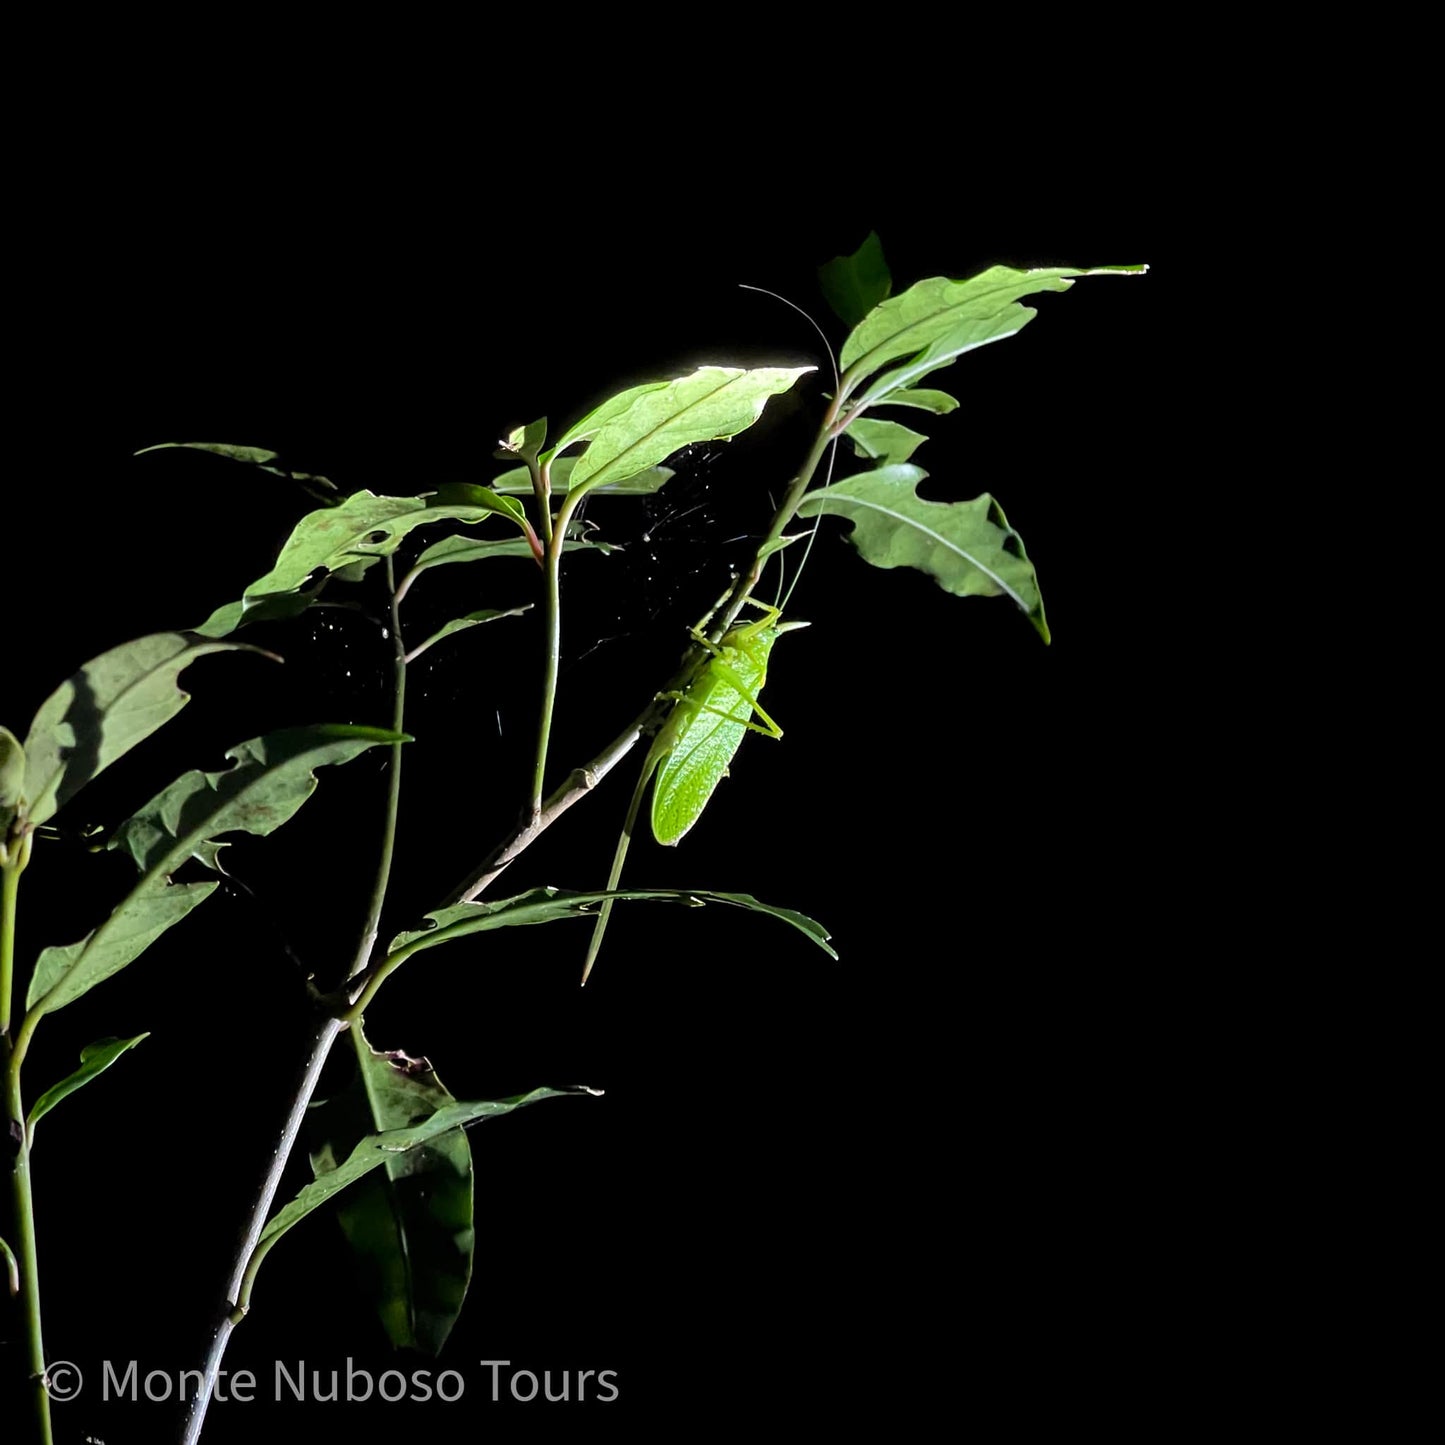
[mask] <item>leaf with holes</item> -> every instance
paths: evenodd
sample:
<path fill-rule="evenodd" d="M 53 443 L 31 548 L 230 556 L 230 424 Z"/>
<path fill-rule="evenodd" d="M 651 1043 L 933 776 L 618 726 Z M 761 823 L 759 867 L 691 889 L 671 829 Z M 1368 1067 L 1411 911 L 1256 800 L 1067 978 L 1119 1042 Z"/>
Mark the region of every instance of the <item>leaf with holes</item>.
<path fill-rule="evenodd" d="M 461 1309 L 471 1275 L 474 1245 L 472 1164 L 466 1132 L 457 1128 L 406 1152 L 388 1157 L 386 1164 L 339 1197 L 337 1217 L 351 1247 L 363 1263 L 365 1284 L 393 1346 L 438 1354 Z M 340 1167 L 364 1136 L 415 1125 L 455 1102 L 427 1060 L 372 1049 L 357 1023 L 350 1031 L 358 1069 L 351 1086 L 311 1110 L 308 1127 L 318 1141 L 311 1151 L 311 1164 L 318 1178 Z"/>

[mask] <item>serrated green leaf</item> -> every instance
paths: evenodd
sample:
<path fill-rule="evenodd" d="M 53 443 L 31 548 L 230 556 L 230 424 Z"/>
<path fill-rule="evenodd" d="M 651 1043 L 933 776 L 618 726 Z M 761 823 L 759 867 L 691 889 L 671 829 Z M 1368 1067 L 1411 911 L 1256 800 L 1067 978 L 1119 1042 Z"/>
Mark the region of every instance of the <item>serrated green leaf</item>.
<path fill-rule="evenodd" d="M 890 294 L 892 280 L 877 233 L 871 231 L 858 250 L 850 256 L 839 256 L 819 268 L 820 287 L 831 308 L 850 327 L 855 326 Z"/>
<path fill-rule="evenodd" d="M 28 1122 L 31 1127 L 62 1100 L 97 1077 L 107 1069 L 123 1054 L 151 1035 L 147 1032 L 128 1039 L 102 1039 L 83 1048 L 80 1055 L 81 1067 L 41 1095 L 35 1102 L 29 1113 Z"/>
<path fill-rule="evenodd" d="M 409 663 L 420 656 L 435 644 L 448 637 L 481 624 L 502 618 L 522 615 L 532 609 L 533 603 L 505 610 L 481 609 L 450 621 L 422 643 L 407 653 L 405 660 Z"/>
<path fill-rule="evenodd" d="M 52 1012 L 79 997 L 132 961 L 156 938 L 202 902 L 217 885 L 208 881 L 172 885 L 168 877 L 190 858 L 214 868 L 217 854 L 209 845 L 221 834 L 240 831 L 264 836 L 290 819 L 316 788 L 315 768 L 345 762 L 373 746 L 407 740 L 405 736 L 370 728 L 333 726 L 287 730 L 244 742 L 227 753 L 236 763 L 228 770 L 211 774 L 189 771 L 119 827 L 109 846 L 127 851 L 143 875 L 131 893 L 91 935 L 76 944 L 44 949 L 37 961 L 27 996 L 27 1007 Z"/>
<path fill-rule="evenodd" d="M 338 1200 L 338 1221 L 363 1265 L 363 1279 L 393 1346 L 438 1354 L 462 1307 L 471 1273 L 474 1243 L 472 1165 L 466 1132 L 457 1128 L 402 1154 L 388 1155 L 384 1166 L 359 1182 Z M 350 1031 L 359 1069 L 350 1089 L 313 1108 L 308 1123 L 319 1142 L 310 1154 L 318 1178 L 342 1165 L 365 1136 L 411 1126 L 456 1103 L 426 1060 L 371 1049 L 358 1023 Z"/>
<path fill-rule="evenodd" d="M 904 406 L 920 409 L 939 415 L 950 413 L 958 408 L 960 404 L 956 398 L 940 390 L 907 388 L 891 392 L 884 400 L 873 403 L 873 405 Z"/>
<path fill-rule="evenodd" d="M 851 394 L 859 382 L 892 361 L 930 351 L 929 363 L 916 368 L 912 362 L 875 383 L 858 404 L 877 402 L 886 392 L 900 389 L 972 348 L 1014 334 L 1037 313 L 1017 303 L 1020 296 L 1070 289 L 1074 278 L 1091 275 L 1140 273 L 1148 267 L 1042 268 L 1024 271 L 997 265 L 963 282 L 940 277 L 924 280 L 876 307 L 849 335 L 841 355 L 846 393 Z"/>
<path fill-rule="evenodd" d="M 318 571 L 332 575 L 359 562 L 389 556 L 413 529 L 448 519 L 472 525 L 496 515 L 526 530 L 526 514 L 518 503 L 479 486 L 447 485 L 425 498 L 380 496 L 364 490 L 354 493 L 338 505 L 311 512 L 298 521 L 272 570 L 245 589 L 238 615 L 234 603 L 217 610 L 197 631 L 205 636 L 222 636 L 242 623 L 275 616 L 277 608 L 294 614 L 313 600 L 301 590 Z"/>
<path fill-rule="evenodd" d="M 928 440 L 926 436 L 898 423 L 864 417 L 851 422 L 845 433 L 861 456 L 876 460 L 883 466 L 906 462 L 919 445 Z"/>
<path fill-rule="evenodd" d="M 754 425 L 769 398 L 789 389 L 813 367 L 744 369 L 707 366 L 677 380 L 634 388 L 600 407 L 585 422 L 588 445 L 569 477 L 572 495 L 620 482 L 654 466 L 682 448 L 700 441 L 727 439 Z M 559 444 L 554 453 L 584 438 L 575 427 Z"/>
<path fill-rule="evenodd" d="M 190 633 L 161 633 L 130 641 L 89 661 L 50 696 L 38 709 L 25 742 L 26 774 L 23 795 L 31 821 L 38 824 L 47 820 L 89 781 L 176 715 L 191 697 L 176 684 L 179 674 L 198 658 L 209 653 L 236 649 L 239 645 L 209 640 Z"/>
<path fill-rule="evenodd" d="M 541 924 L 565 918 L 595 918 L 596 911 L 608 898 L 618 901 L 658 901 L 697 907 L 714 901 L 770 915 L 796 927 L 833 958 L 838 957 L 828 942 L 830 935 L 818 922 L 797 911 L 766 904 L 747 894 L 694 890 L 621 890 L 613 892 L 571 892 L 548 886 L 496 902 L 459 904 L 427 915 L 429 926 L 397 934 L 389 946 L 388 957 L 405 950 L 408 955 L 475 933 L 502 927 Z"/>
<path fill-rule="evenodd" d="M 606 485 L 596 487 L 596 495 L 651 495 L 675 475 L 674 469 L 656 466 Z M 490 484 L 491 490 L 501 495 L 532 495 L 533 489 L 529 470 L 525 466 L 512 469 L 493 479 Z M 552 461 L 549 475 L 552 495 L 565 495 L 569 488 L 572 474 L 581 457 L 557 457 Z"/>
<path fill-rule="evenodd" d="M 575 1095 L 596 1095 L 599 1091 L 582 1088 L 539 1088 L 527 1094 L 501 1100 L 459 1102 L 444 1106 L 423 1123 L 364 1137 L 343 1162 L 307 1185 L 267 1223 L 258 1241 L 258 1248 L 265 1248 L 342 1190 L 389 1161 L 456 1128 L 486 1119 L 499 1117 L 521 1107 L 548 1098 Z"/>
<path fill-rule="evenodd" d="M 923 500 L 916 495 L 917 485 L 928 473 L 907 463 L 866 472 L 805 496 L 798 510 L 800 515 L 836 514 L 854 523 L 851 539 L 865 560 L 881 568 L 908 566 L 925 572 L 954 595 L 1007 595 L 1027 614 L 1046 643 L 1050 637 L 1035 573 L 1018 534 L 1011 529 L 996 501 L 987 493 L 971 501 L 940 503 Z"/>

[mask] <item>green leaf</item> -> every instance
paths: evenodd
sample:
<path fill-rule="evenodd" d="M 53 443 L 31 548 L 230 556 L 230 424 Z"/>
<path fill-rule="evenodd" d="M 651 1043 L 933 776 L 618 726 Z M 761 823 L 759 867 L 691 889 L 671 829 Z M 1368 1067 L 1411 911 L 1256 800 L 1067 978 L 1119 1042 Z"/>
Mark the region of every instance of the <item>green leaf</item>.
<path fill-rule="evenodd" d="M 342 492 L 331 480 L 323 476 L 301 472 L 269 464 L 278 460 L 279 454 L 268 449 L 228 444 L 188 443 L 162 443 L 143 448 L 136 452 L 137 456 L 165 449 L 193 449 L 218 455 L 231 460 L 255 466 L 262 470 L 295 482 L 323 500 L 340 499 Z"/>
<path fill-rule="evenodd" d="M 879 461 L 882 466 L 907 462 L 917 447 L 927 440 L 926 436 L 898 423 L 864 417 L 851 422 L 845 433 L 861 456 Z"/>
<path fill-rule="evenodd" d="M 535 460 L 545 442 L 548 422 L 545 416 L 531 423 L 515 428 L 501 443 L 493 455 L 495 459 L 504 460 L 517 456 L 530 460 Z"/>
<path fill-rule="evenodd" d="M 281 469 L 268 465 L 279 457 L 279 453 L 268 449 L 229 444 L 191 443 L 159 443 L 140 449 L 134 454 L 138 456 L 165 449 L 193 449 L 219 455 L 232 460 L 259 466 L 278 475 L 286 475 Z"/>
<path fill-rule="evenodd" d="M 445 638 L 478 625 L 505 617 L 519 616 L 532 609 L 533 603 L 506 610 L 482 609 L 450 621 L 425 641 L 407 653 L 406 662 L 412 662 L 435 644 Z"/>
<path fill-rule="evenodd" d="M 928 573 L 947 591 L 956 595 L 1008 596 L 1027 614 L 1046 643 L 1050 638 L 1036 576 L 1017 533 L 1010 528 L 1000 506 L 987 493 L 971 501 L 936 503 L 918 498 L 915 487 L 928 474 L 910 463 L 869 471 L 806 495 L 798 509 L 800 515 L 838 514 L 854 523 L 851 539 L 867 562 L 882 568 L 909 566 Z"/>
<path fill-rule="evenodd" d="M 278 606 L 284 611 L 301 611 L 312 600 L 300 591 L 317 572 L 332 574 L 364 560 L 389 556 L 414 528 L 449 519 L 474 524 L 497 514 L 526 530 L 526 515 L 520 504 L 484 488 L 466 485 L 447 485 L 425 498 L 380 496 L 364 490 L 354 493 L 337 506 L 314 511 L 299 519 L 272 570 L 245 589 L 238 614 L 234 603 L 217 610 L 197 631 L 205 636 L 224 636 L 242 622 L 274 617 Z"/>
<path fill-rule="evenodd" d="M 521 1107 L 548 1098 L 575 1095 L 597 1095 L 599 1091 L 583 1088 L 539 1088 L 525 1095 L 499 1100 L 460 1102 L 444 1106 L 424 1122 L 367 1136 L 361 1140 L 343 1162 L 308 1184 L 266 1224 L 258 1242 L 258 1248 L 269 1245 L 349 1185 L 401 1155 L 446 1133 L 477 1121 L 499 1117 Z"/>
<path fill-rule="evenodd" d="M 37 961 L 27 995 L 27 1009 L 39 1006 L 50 1013 L 81 996 L 134 960 L 156 939 L 206 899 L 219 884 L 207 881 L 167 886 L 163 879 L 146 881 L 136 887 L 99 928 L 77 943 L 44 948 Z"/>
<path fill-rule="evenodd" d="M 406 740 L 404 736 L 370 728 L 331 726 L 288 730 L 245 742 L 227 752 L 236 761 L 230 769 L 212 774 L 189 771 L 119 827 L 109 846 L 126 850 L 143 873 L 139 883 L 96 930 L 79 943 L 45 949 L 37 961 L 27 997 L 27 1007 L 52 1012 L 79 997 L 133 960 L 156 938 L 202 902 L 218 886 L 212 881 L 172 884 L 168 877 L 191 857 L 215 869 L 217 850 L 210 845 L 219 834 L 241 831 L 264 836 L 290 819 L 316 788 L 315 768 L 342 763 L 371 747 Z"/>
<path fill-rule="evenodd" d="M 552 448 L 541 459 L 548 462 L 572 446 L 591 439 L 605 426 L 649 394 L 663 390 L 670 384 L 665 381 L 645 383 L 623 391 L 608 399 L 569 428 Z"/>
<path fill-rule="evenodd" d="M 874 384 L 858 404 L 872 404 L 971 349 L 1014 334 L 1037 313 L 1018 304 L 1018 298 L 1040 292 L 1068 290 L 1077 276 L 1140 273 L 1147 267 L 1045 268 L 1023 271 L 997 265 L 966 281 L 954 281 L 940 277 L 922 281 L 876 307 L 850 334 L 841 353 L 846 392 L 891 361 L 904 357 L 915 359 Z"/>
<path fill-rule="evenodd" d="M 940 390 L 920 389 L 904 389 L 890 393 L 885 400 L 873 403 L 876 405 L 904 406 L 926 410 L 935 414 L 947 414 L 957 409 L 960 404 L 956 398 Z"/>
<path fill-rule="evenodd" d="M 261 622 L 286 620 L 307 610 L 318 598 L 325 578 L 314 587 L 306 590 L 251 599 L 239 599 L 219 607 L 199 625 L 196 631 L 199 636 L 218 638 L 228 636 L 244 623 L 250 625 Z M 342 578 L 344 572 L 338 571 L 334 576 Z"/>
<path fill-rule="evenodd" d="M 428 926 L 396 935 L 389 946 L 388 957 L 405 949 L 408 955 L 468 935 L 501 927 L 540 924 L 564 918 L 595 918 L 598 907 L 609 898 L 619 901 L 659 901 L 698 907 L 714 901 L 774 916 L 803 932 L 830 956 L 838 957 L 828 942 L 830 936 L 820 923 L 797 911 L 765 904 L 748 894 L 705 891 L 654 890 L 623 890 L 612 892 L 570 892 L 548 886 L 492 903 L 463 903 L 426 915 Z"/>
<path fill-rule="evenodd" d="M 469 537 L 455 535 L 443 539 L 427 549 L 419 556 L 412 569 L 413 575 L 439 565 L 484 560 L 496 557 L 523 557 L 534 561 L 534 554 L 526 541 L 514 538 L 491 540 L 476 540 Z M 610 552 L 619 549 L 610 544 L 569 537 L 564 543 L 564 552 L 583 550 Z"/>
<path fill-rule="evenodd" d="M 338 1202 L 338 1219 L 350 1245 L 362 1261 L 364 1280 L 393 1346 L 438 1354 L 462 1307 L 471 1274 L 474 1242 L 472 1165 L 466 1132 L 456 1128 L 403 1154 L 387 1156 L 384 1166 L 348 1190 Z M 401 1052 L 374 1052 L 357 1024 L 350 1031 L 359 1069 L 351 1088 L 312 1109 L 310 1122 L 322 1142 L 312 1151 L 311 1162 L 318 1179 L 341 1166 L 364 1137 L 420 1123 L 455 1102 L 426 1059 L 414 1059 Z"/>
<path fill-rule="evenodd" d="M 849 326 L 855 326 L 890 294 L 892 280 L 877 233 L 871 231 L 858 250 L 850 256 L 836 258 L 819 268 L 819 282 L 824 295 L 833 311 Z"/>
<path fill-rule="evenodd" d="M 676 473 L 671 468 L 656 466 L 597 488 L 598 495 L 649 495 L 659 490 Z M 490 485 L 494 492 L 504 495 L 533 495 L 533 488 L 529 470 L 523 466 L 508 471 L 493 479 Z M 557 457 L 552 461 L 549 475 L 552 495 L 566 495 L 572 475 L 580 457 Z"/>
<path fill-rule="evenodd" d="M 161 633 L 130 641 L 91 660 L 56 690 L 39 708 L 25 743 L 26 775 L 23 796 L 32 823 L 43 823 L 99 773 L 167 722 L 188 702 L 191 695 L 177 686 L 177 676 L 201 655 L 235 649 L 238 645 L 211 641 L 193 634 Z"/>
<path fill-rule="evenodd" d="M 23 794 L 26 769 L 26 762 L 24 748 L 17 738 L 6 728 L 0 725 L 0 845 L 2 845 L 11 820 L 16 812 Z"/>
<path fill-rule="evenodd" d="M 572 494 L 622 481 L 648 469 L 684 447 L 700 441 L 728 439 L 756 423 L 768 399 L 791 388 L 799 378 L 816 368 L 759 368 L 751 370 L 706 366 L 681 379 L 634 388 L 605 404 L 563 438 L 553 454 L 586 437 L 591 439 L 569 478 Z"/>
<path fill-rule="evenodd" d="M 810 533 L 799 533 L 795 534 L 786 534 L 763 543 L 757 550 L 756 557 L 759 563 L 775 552 L 780 551 L 796 542 L 804 539 Z"/>
<path fill-rule="evenodd" d="M 151 1035 L 147 1032 L 128 1039 L 106 1038 L 86 1046 L 80 1053 L 81 1067 L 41 1095 L 35 1102 L 29 1113 L 28 1123 L 32 1126 L 62 1100 L 100 1075 L 123 1054 Z"/>

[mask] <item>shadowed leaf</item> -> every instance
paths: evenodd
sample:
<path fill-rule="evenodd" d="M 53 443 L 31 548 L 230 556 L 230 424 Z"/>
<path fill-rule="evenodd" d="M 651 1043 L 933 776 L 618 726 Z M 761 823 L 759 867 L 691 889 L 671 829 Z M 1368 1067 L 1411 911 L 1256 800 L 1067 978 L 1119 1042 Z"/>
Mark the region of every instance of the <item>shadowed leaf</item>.
<path fill-rule="evenodd" d="M 177 683 L 178 675 L 201 655 L 238 648 L 237 644 L 211 641 L 191 633 L 161 633 L 128 642 L 91 660 L 56 690 L 38 709 L 25 742 L 26 774 L 23 796 L 32 823 L 43 823 L 99 773 L 175 716 L 191 698 Z"/>
<path fill-rule="evenodd" d="M 338 1199 L 338 1218 L 346 1238 L 363 1263 L 364 1280 L 393 1346 L 438 1354 L 462 1307 L 471 1273 L 474 1242 L 472 1167 L 467 1135 L 457 1128 L 402 1154 L 388 1155 L 384 1168 L 372 1173 Z M 420 1123 L 455 1101 L 426 1060 L 371 1049 L 357 1024 L 350 1031 L 359 1070 L 349 1090 L 313 1108 L 309 1122 L 320 1142 L 310 1155 L 318 1179 L 341 1165 L 365 1136 Z"/>
<path fill-rule="evenodd" d="M 345 1160 L 307 1185 L 267 1223 L 259 1239 L 257 1248 L 266 1247 L 348 1186 L 393 1159 L 456 1128 L 503 1115 L 543 1099 L 576 1095 L 596 1095 L 599 1091 L 582 1088 L 540 1088 L 523 1095 L 501 1100 L 461 1102 L 445 1105 L 424 1122 L 363 1137 Z"/>
<path fill-rule="evenodd" d="M 315 768 L 345 762 L 372 746 L 405 740 L 402 736 L 375 729 L 333 726 L 288 730 L 243 743 L 227 752 L 236 765 L 219 773 L 188 772 L 119 827 L 109 846 L 127 851 L 143 875 L 131 893 L 92 934 L 76 944 L 45 949 L 37 961 L 27 996 L 27 1007 L 51 1012 L 69 1003 L 132 961 L 156 938 L 197 906 L 218 886 L 212 881 L 172 884 L 169 877 L 192 857 L 211 869 L 216 867 L 215 837 L 235 830 L 264 836 L 290 819 L 316 788 Z"/>
<path fill-rule="evenodd" d="M 819 268 L 819 283 L 826 300 L 835 313 L 849 326 L 855 326 L 889 295 L 892 280 L 879 237 L 871 231 L 858 250 L 850 256 L 837 257 Z"/>
<path fill-rule="evenodd" d="M 197 450 L 214 454 L 230 460 L 255 466 L 259 469 L 294 482 L 319 499 L 330 504 L 340 500 L 342 493 L 335 483 L 323 476 L 296 471 L 270 464 L 278 460 L 279 454 L 269 449 L 229 444 L 191 443 L 161 443 L 140 449 L 135 455 L 142 455 L 160 450 L 179 449 Z"/>

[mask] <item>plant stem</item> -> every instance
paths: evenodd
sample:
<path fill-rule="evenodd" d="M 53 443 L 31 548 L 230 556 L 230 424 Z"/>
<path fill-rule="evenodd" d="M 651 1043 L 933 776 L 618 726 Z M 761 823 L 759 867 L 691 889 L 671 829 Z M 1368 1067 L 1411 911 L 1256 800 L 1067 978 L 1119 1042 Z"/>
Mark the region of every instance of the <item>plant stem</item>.
<path fill-rule="evenodd" d="M 20 874 L 25 866 L 23 853 L 7 859 L 0 869 L 0 901 L 0 1035 L 10 1039 L 10 999 L 14 986 L 14 907 L 20 892 Z M 29 845 L 29 837 L 18 844 L 22 850 Z"/>
<path fill-rule="evenodd" d="M 538 743 L 530 798 L 529 815 L 534 820 L 540 815 L 543 805 L 543 791 L 548 748 L 555 702 L 560 661 L 560 572 L 568 509 L 565 502 L 546 552 L 546 654 L 543 699 L 538 731 Z"/>
<path fill-rule="evenodd" d="M 27 1337 L 32 1398 L 40 1439 L 47 1445 L 52 1445 L 52 1432 L 42 1333 L 37 1249 L 28 1137 L 22 1137 L 12 1164 L 12 1201 L 18 1227 L 17 1238 Z M 18 1085 L 18 1071 L 11 1071 L 10 1078 L 15 1084 L 8 1101 L 12 1132 L 21 1109 Z"/>
<path fill-rule="evenodd" d="M 332 1046 L 349 1025 L 341 1018 L 329 1015 L 318 1022 L 310 1042 L 306 1063 L 269 1167 L 252 1208 L 228 1279 L 221 1316 L 215 1323 L 200 1387 L 188 1407 L 182 1445 L 197 1445 L 231 1333 L 247 1311 L 256 1269 L 267 1251 L 258 1244 Z M 402 743 L 394 743 L 391 752 L 389 784 L 378 865 L 361 938 L 347 976 L 350 980 L 366 970 L 377 938 L 391 874 L 399 814 Z M 391 635 L 394 649 L 392 730 L 398 734 L 404 731 L 406 652 L 400 624 L 400 595 L 396 586 L 392 558 L 385 559 L 388 587 L 391 597 Z"/>
<path fill-rule="evenodd" d="M 572 771 L 565 782 L 550 796 L 536 814 L 525 817 L 514 831 L 501 841 L 466 879 L 448 894 L 445 906 L 474 900 L 549 827 L 575 803 L 594 789 L 627 755 L 636 744 L 665 718 L 672 705 L 671 700 L 656 698 L 589 763 Z"/>
<path fill-rule="evenodd" d="M 235 1255 L 219 1319 L 215 1323 L 199 1389 L 189 1402 L 183 1436 L 184 1445 L 197 1445 L 230 1335 L 244 1312 L 238 1308 L 242 1284 L 301 1128 L 329 1052 L 344 1026 L 341 1020 L 329 1017 L 321 1020 L 312 1036 L 306 1064 L 269 1167 L 247 1221 L 241 1243 Z"/>
<path fill-rule="evenodd" d="M 3 1017 L 0 1040 L 5 1075 L 6 1130 L 10 1160 L 13 1210 L 28 1351 L 29 1376 L 37 1429 L 43 1445 L 50 1445 L 53 1440 L 43 1341 L 34 1204 L 31 1182 L 30 1135 L 26 1124 L 21 1083 L 21 1066 L 33 1025 L 22 1029 L 13 1046 L 9 1032 L 14 971 L 13 962 L 19 878 L 29 858 L 30 834 L 27 830 L 21 838 L 13 840 L 0 874 L 0 1013 Z"/>
<path fill-rule="evenodd" d="M 820 425 L 812 449 L 794 478 L 746 572 L 740 575 L 728 599 L 720 611 L 721 620 L 715 624 L 710 636 L 713 642 L 719 641 L 736 619 L 757 584 L 761 574 L 764 548 L 781 537 L 794 516 L 829 445 L 836 441 L 838 430 L 836 422 L 845 397 L 840 388 L 839 394 L 833 398 Z"/>
<path fill-rule="evenodd" d="M 391 745 L 389 785 L 378 868 L 369 905 L 365 929 L 348 977 L 353 977 L 364 969 L 368 963 L 377 937 L 380 918 L 385 902 L 394 855 L 400 803 L 403 743 L 398 742 Z M 405 714 L 407 657 L 400 622 L 400 601 L 395 585 L 393 560 L 389 555 L 386 560 L 386 572 L 391 601 L 391 635 L 394 649 L 392 731 L 402 734 Z"/>
<path fill-rule="evenodd" d="M 548 678 L 544 694 L 543 722 L 531 805 L 518 824 L 447 897 L 444 906 L 474 901 L 528 846 L 577 801 L 593 789 L 626 756 L 637 742 L 656 728 L 671 709 L 672 703 L 659 695 L 590 762 L 575 770 L 544 803 L 541 798 L 542 778 L 555 691 L 560 638 L 554 579 L 570 514 L 570 495 L 559 510 L 553 545 L 549 550 Z M 826 411 L 813 446 L 780 505 L 749 569 L 740 576 L 718 611 L 722 617 L 710 635 L 714 642 L 721 638 L 746 603 L 761 574 L 760 553 L 765 545 L 781 536 L 794 515 L 829 444 L 837 439 L 839 413 L 844 399 L 840 391 Z M 682 666 L 661 692 L 678 692 L 707 653 L 696 644 L 685 654 Z"/>

